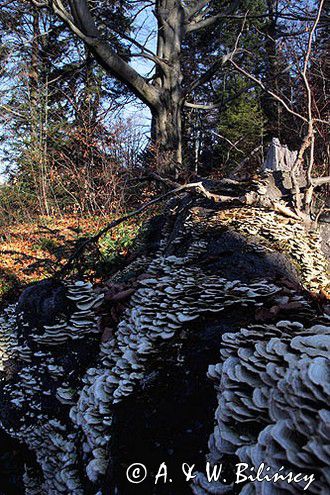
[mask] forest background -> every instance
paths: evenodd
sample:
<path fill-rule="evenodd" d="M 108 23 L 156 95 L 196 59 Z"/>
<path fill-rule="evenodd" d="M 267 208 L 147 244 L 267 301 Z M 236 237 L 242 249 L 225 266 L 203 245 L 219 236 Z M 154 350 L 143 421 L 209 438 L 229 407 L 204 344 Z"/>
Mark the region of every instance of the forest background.
<path fill-rule="evenodd" d="M 329 121 L 329 1 L 288 0 L 194 1 L 166 0 L 90 0 L 50 1 L 0 0 L 0 170 L 2 178 L 0 189 L 0 294 L 6 294 L 56 271 L 85 237 L 96 232 L 110 220 L 130 211 L 162 191 L 163 185 L 154 180 L 155 176 L 168 177 L 182 184 L 203 178 L 218 179 L 236 173 L 244 180 L 257 174 L 273 138 L 300 152 L 301 163 L 310 176 L 302 202 L 296 206 L 310 214 L 315 186 L 321 186 L 320 197 L 326 199 L 330 172 Z M 91 271 L 96 279 L 126 254 L 145 216 L 124 223 L 104 236 L 81 260 L 78 270 Z"/>

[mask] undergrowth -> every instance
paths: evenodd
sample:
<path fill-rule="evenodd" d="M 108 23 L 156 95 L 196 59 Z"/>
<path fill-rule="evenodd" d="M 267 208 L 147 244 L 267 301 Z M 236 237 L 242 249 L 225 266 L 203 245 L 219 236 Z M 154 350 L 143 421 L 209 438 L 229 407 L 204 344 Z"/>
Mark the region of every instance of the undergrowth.
<path fill-rule="evenodd" d="M 55 274 L 63 266 L 79 244 L 116 218 L 115 214 L 107 217 L 66 215 L 59 218 L 39 217 L 31 221 L 0 226 L 0 298 L 11 292 L 19 292 L 24 286 Z M 140 217 L 131 219 L 121 224 L 103 236 L 96 246 L 92 245 L 85 251 L 79 260 L 73 276 L 87 276 L 94 281 L 108 275 L 111 271 L 113 266 L 118 265 L 126 256 L 143 222 L 147 218 L 147 214 Z"/>

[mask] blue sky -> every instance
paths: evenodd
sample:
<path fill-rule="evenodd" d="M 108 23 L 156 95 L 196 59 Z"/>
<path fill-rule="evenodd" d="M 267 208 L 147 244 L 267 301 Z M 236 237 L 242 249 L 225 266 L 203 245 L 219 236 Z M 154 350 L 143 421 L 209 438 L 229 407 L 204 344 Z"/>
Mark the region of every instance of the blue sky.
<path fill-rule="evenodd" d="M 130 119 L 139 130 L 146 135 L 146 140 L 149 133 L 151 118 L 150 112 L 146 105 L 136 101 L 136 103 L 130 103 L 125 106 L 120 115 L 121 119 Z M 156 21 L 150 7 L 149 7 L 138 15 L 135 22 L 135 26 L 137 29 L 137 40 L 143 45 L 147 39 L 147 46 L 150 50 L 154 50 L 156 45 L 156 40 L 155 36 L 149 37 L 150 33 L 156 26 Z M 153 65 L 152 61 L 139 57 L 133 57 L 130 64 L 143 76 L 150 75 Z M 9 91 L 16 82 L 12 80 L 1 79 L 0 82 L 0 89 L 3 90 L 9 94 Z M 3 174 L 4 166 L 1 162 L 1 149 L 0 151 L 0 182 L 2 182 L 5 178 Z M 1 131 L 5 130 L 5 125 L 0 122 L 0 127 Z M 5 143 L 0 145 L 4 150 Z"/>
<path fill-rule="evenodd" d="M 156 21 L 154 16 L 152 13 L 152 8 L 149 7 L 145 10 L 136 18 L 136 26 L 140 28 L 137 37 L 139 43 L 144 44 L 147 39 L 148 41 L 146 45 L 148 49 L 155 51 L 156 43 L 156 36 L 148 37 L 151 31 L 155 30 L 156 26 Z M 148 133 L 150 127 L 151 115 L 147 106 L 140 103 L 135 104 L 130 104 L 125 107 L 125 116 L 132 119 Z M 130 65 L 142 75 L 145 76 L 152 70 L 153 64 L 149 59 L 133 57 Z"/>

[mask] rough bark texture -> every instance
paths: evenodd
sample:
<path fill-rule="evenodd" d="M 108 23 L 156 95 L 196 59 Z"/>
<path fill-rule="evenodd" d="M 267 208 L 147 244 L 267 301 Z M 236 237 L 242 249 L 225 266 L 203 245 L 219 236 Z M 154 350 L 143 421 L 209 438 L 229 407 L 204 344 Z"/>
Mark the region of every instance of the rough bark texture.
<path fill-rule="evenodd" d="M 154 143 L 156 162 L 157 169 L 161 171 L 165 170 L 169 170 L 171 175 L 175 177 L 182 164 L 182 153 L 181 112 L 181 103 L 170 98 L 165 102 L 163 107 L 153 113 L 152 130 L 152 136 Z"/>
<path fill-rule="evenodd" d="M 157 21 L 157 45 L 155 53 L 139 43 L 138 39 L 133 40 L 125 32 L 118 34 L 120 27 L 113 32 L 113 36 L 119 39 L 129 41 L 140 50 L 139 56 L 146 58 L 154 63 L 154 76 L 150 79 L 142 76 L 113 49 L 101 32 L 98 26 L 98 11 L 91 9 L 89 3 L 85 0 L 69 0 L 70 10 L 65 10 L 62 3 L 56 0 L 52 0 L 50 4 L 54 12 L 65 22 L 72 32 L 85 42 L 90 51 L 107 72 L 121 82 L 144 103 L 149 107 L 153 117 L 152 128 L 153 145 L 159 152 L 157 166 L 164 172 L 175 175 L 182 164 L 182 109 L 189 94 L 189 89 L 193 84 L 194 89 L 200 84 L 208 82 L 215 74 L 217 69 L 221 62 L 215 64 L 195 81 L 187 80 L 183 82 L 183 74 L 181 64 L 181 52 L 184 43 L 189 43 L 188 34 L 212 25 L 220 18 L 216 15 L 211 15 L 212 9 L 205 8 L 210 1 L 193 1 L 183 3 L 179 0 L 155 0 L 153 12 Z M 223 17 L 234 12 L 238 8 L 240 1 L 231 2 L 227 8 L 219 7 L 219 16 Z"/>
<path fill-rule="evenodd" d="M 243 348 L 274 335 L 286 345 L 286 326 L 291 336 L 312 335 L 311 324 L 318 324 L 318 340 L 313 341 L 313 358 L 322 357 L 327 330 L 326 297 L 311 298 L 308 292 L 327 288 L 328 280 L 324 269 L 326 261 L 321 252 L 317 235 L 307 234 L 302 225 L 265 208 L 251 207 L 226 207 L 200 197 L 186 195 L 170 202 L 163 214 L 153 219 L 142 237 L 138 240 L 127 264 L 98 291 L 85 284 L 43 282 L 23 294 L 17 307 L 9 309 L 1 318 L 0 401 L 1 429 L 8 442 L 20 442 L 32 455 L 28 459 L 15 455 L 15 448 L 5 443 L 1 453 L 9 459 L 2 464 L 3 494 L 20 493 L 24 482 L 27 494 L 44 495 L 63 493 L 68 495 L 133 494 L 162 495 L 224 493 L 221 487 L 206 487 L 201 475 L 193 487 L 184 480 L 180 463 L 196 464 L 196 470 L 204 471 L 205 457 L 209 452 L 227 466 L 229 483 L 239 453 L 232 447 L 225 455 L 207 444 L 214 427 L 214 416 L 232 404 L 229 395 L 226 404 L 222 404 L 207 375 L 208 366 L 219 362 L 219 351 L 237 343 Z M 288 444 L 289 454 L 280 452 L 286 467 L 291 468 L 291 458 L 305 445 L 318 478 L 317 494 L 324 485 L 325 452 L 310 451 L 306 438 L 300 435 L 298 445 Z M 251 424 L 245 447 L 259 446 L 255 435 L 274 423 L 265 401 L 259 420 Z M 124 474 L 131 462 L 143 462 L 148 467 L 149 475 L 141 485 L 129 485 Z M 154 484 L 154 478 L 160 463 L 166 461 L 172 482 Z M 313 410 L 328 409 L 321 392 L 305 400 Z M 286 403 L 287 427 L 295 436 L 295 423 L 289 421 L 291 412 L 304 409 L 304 395 L 291 411 Z M 236 185 L 208 183 L 214 193 L 234 190 Z M 323 440 L 317 436 L 317 425 L 322 426 L 321 418 L 316 417 L 314 439 L 322 446 Z M 235 439 L 235 426 L 225 421 L 224 432 L 231 428 Z M 254 334 L 244 342 L 241 328 Z M 282 360 L 277 368 L 285 371 L 289 364 Z M 233 486 L 231 493 L 240 493 L 241 486 Z M 236 420 L 238 431 L 247 425 Z M 244 355 L 234 361 L 242 366 Z M 287 398 L 295 398 L 294 392 L 287 391 Z M 305 354 L 295 348 L 299 360 Z M 7 471 L 10 465 L 15 466 L 14 474 Z M 279 390 L 273 380 L 272 392 Z M 251 493 L 258 493 L 255 486 L 251 486 Z"/>
<path fill-rule="evenodd" d="M 167 67 L 163 68 L 157 67 L 155 85 L 160 91 L 160 99 L 159 103 L 153 111 L 153 133 L 155 142 L 159 147 L 165 161 L 163 168 L 170 167 L 171 169 L 180 168 L 182 161 L 182 127 L 181 116 L 183 101 L 182 82 L 183 78 L 181 66 L 181 48 L 185 33 L 185 24 L 186 16 L 181 2 L 174 0 L 157 0 L 155 12 L 158 24 L 158 30 L 157 57 L 161 60 L 165 61 Z"/>

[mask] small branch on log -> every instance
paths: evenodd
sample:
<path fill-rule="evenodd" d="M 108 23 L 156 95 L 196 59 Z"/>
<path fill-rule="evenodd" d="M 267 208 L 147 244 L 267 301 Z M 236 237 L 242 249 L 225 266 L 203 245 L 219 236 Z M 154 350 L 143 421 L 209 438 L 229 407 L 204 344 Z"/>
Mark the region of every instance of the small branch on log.
<path fill-rule="evenodd" d="M 236 200 L 240 198 L 227 195 L 220 195 L 211 193 L 203 186 L 202 182 L 198 182 L 195 189 L 208 199 L 211 199 L 216 202 L 225 202 Z M 162 182 L 166 185 L 176 188 L 180 187 L 180 184 L 171 180 L 167 178 L 164 178 L 159 175 L 155 173 L 151 172 L 149 175 L 151 179 Z"/>
<path fill-rule="evenodd" d="M 267 208 L 269 208 L 281 214 L 286 217 L 301 221 L 303 217 L 296 213 L 289 207 L 279 201 L 269 199 L 262 196 L 260 196 L 257 192 L 253 191 L 246 193 L 243 197 L 239 198 L 242 203 L 250 206 L 257 205 Z"/>
<path fill-rule="evenodd" d="M 283 215 L 296 220 L 301 220 L 301 217 L 298 215 L 292 210 L 287 206 L 275 201 L 272 201 L 272 206 L 274 210 L 275 211 L 282 214 Z"/>
<path fill-rule="evenodd" d="M 325 177 L 312 178 L 311 181 L 313 186 L 315 187 L 320 186 L 325 184 L 330 183 L 330 176 L 323 176 Z"/>
<path fill-rule="evenodd" d="M 95 235 L 88 238 L 83 242 L 69 258 L 66 264 L 61 269 L 57 275 L 61 275 L 70 270 L 75 260 L 81 256 L 82 254 L 89 245 L 97 243 L 100 238 L 108 232 L 122 223 L 135 216 L 139 215 L 152 206 L 170 197 L 192 189 L 201 194 L 205 197 L 213 200 L 217 202 L 222 201 L 226 201 L 236 199 L 228 196 L 218 196 L 207 191 L 203 185 L 202 182 L 190 183 L 183 185 L 179 185 L 169 179 L 164 179 L 156 174 L 153 174 L 153 176 L 167 185 L 171 185 L 176 184 L 175 188 L 159 196 L 144 204 L 139 208 L 109 223 Z"/>
<path fill-rule="evenodd" d="M 137 216 L 141 214 L 152 206 L 180 193 L 192 191 L 200 194 L 206 198 L 217 203 L 227 203 L 231 204 L 235 202 L 241 205 L 258 205 L 271 208 L 276 211 L 290 218 L 297 220 L 301 220 L 301 218 L 287 206 L 279 202 L 270 200 L 265 202 L 261 196 L 255 192 L 248 193 L 243 196 L 224 195 L 220 195 L 209 192 L 205 187 L 201 181 L 187 184 L 181 185 L 167 178 L 164 178 L 155 173 L 151 172 L 149 175 L 151 179 L 156 180 L 168 186 L 172 187 L 172 189 L 144 204 L 135 210 L 109 223 L 93 236 L 84 240 L 76 250 L 72 253 L 67 262 L 59 271 L 56 275 L 61 276 L 72 268 L 74 261 L 80 257 L 88 246 L 92 244 L 96 244 L 100 238 L 114 228 L 133 217 Z"/>

